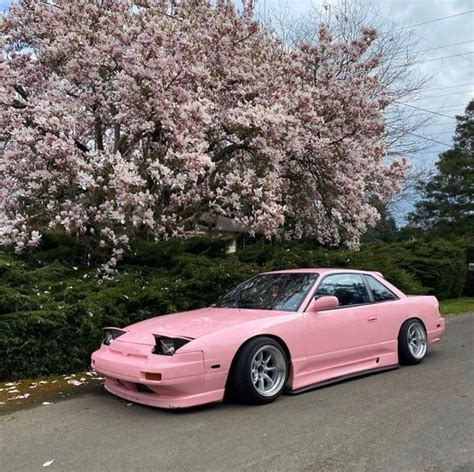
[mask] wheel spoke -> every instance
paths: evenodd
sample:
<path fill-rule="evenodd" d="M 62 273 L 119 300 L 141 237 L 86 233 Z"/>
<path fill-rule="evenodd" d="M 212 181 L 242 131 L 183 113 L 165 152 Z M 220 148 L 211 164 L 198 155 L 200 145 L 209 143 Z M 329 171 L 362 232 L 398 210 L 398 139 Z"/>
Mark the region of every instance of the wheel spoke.
<path fill-rule="evenodd" d="M 419 321 L 413 321 L 408 328 L 407 333 L 407 342 L 409 351 L 413 357 L 419 360 L 423 358 L 426 353 L 428 345 L 427 343 L 426 332 L 424 328 Z"/>
<path fill-rule="evenodd" d="M 250 363 L 250 379 L 254 387 L 258 394 L 264 397 L 271 397 L 280 392 L 284 388 L 287 375 L 288 365 L 284 354 L 280 348 L 269 344 L 262 347 L 256 351 Z"/>
<path fill-rule="evenodd" d="M 264 373 L 262 378 L 263 378 L 268 381 L 269 387 L 272 387 L 273 386 L 275 382 L 274 381 L 268 374 Z"/>

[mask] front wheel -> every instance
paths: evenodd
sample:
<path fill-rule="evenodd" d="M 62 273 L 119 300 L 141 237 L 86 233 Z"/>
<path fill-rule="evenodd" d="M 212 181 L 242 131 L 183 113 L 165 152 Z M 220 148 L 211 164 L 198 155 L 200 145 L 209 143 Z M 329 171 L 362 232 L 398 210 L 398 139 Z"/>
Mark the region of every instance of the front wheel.
<path fill-rule="evenodd" d="M 263 404 L 268 403 L 274 400 L 281 394 L 287 383 L 289 373 L 288 360 L 284 350 L 278 342 L 271 338 L 265 337 L 259 337 L 251 340 L 243 346 L 236 359 L 231 376 L 231 385 L 234 393 L 238 399 L 247 404 Z"/>
<path fill-rule="evenodd" d="M 409 319 L 403 323 L 402 327 L 401 327 L 398 339 L 398 347 L 400 363 L 408 365 L 412 365 L 420 363 L 426 355 L 428 345 L 426 331 L 422 323 L 417 319 Z"/>

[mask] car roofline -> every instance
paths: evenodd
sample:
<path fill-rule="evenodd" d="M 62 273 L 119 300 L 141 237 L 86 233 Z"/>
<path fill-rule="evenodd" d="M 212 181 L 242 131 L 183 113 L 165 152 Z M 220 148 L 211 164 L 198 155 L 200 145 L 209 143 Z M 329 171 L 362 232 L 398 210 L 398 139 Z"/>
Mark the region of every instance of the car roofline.
<path fill-rule="evenodd" d="M 367 271 L 354 269 L 340 268 L 305 268 L 303 269 L 290 269 L 271 271 L 263 272 L 263 274 L 282 274 L 289 273 L 287 274 L 296 273 L 315 273 L 319 274 L 338 273 L 350 273 L 376 275 L 383 278 L 383 276 L 380 272 L 372 271 Z"/>

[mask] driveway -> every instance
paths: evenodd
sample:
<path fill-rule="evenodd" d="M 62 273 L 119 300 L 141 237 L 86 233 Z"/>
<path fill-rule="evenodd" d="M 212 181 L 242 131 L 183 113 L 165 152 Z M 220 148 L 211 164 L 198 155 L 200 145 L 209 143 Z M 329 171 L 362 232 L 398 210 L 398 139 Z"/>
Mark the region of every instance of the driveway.
<path fill-rule="evenodd" d="M 129 404 L 98 389 L 90 393 L 46 406 L 40 406 L 0 416 L 0 471 L 164 471 L 168 472 L 205 471 L 328 471 L 332 470 L 435 471 L 474 471 L 474 359 L 473 354 L 474 318 L 472 314 L 449 317 L 446 337 L 427 356 L 421 365 L 368 376 L 294 396 L 284 396 L 272 404 L 260 407 L 251 407 L 228 403 L 183 411 L 165 411 Z M 43 469 L 43 463 L 54 459 L 53 463 Z"/>

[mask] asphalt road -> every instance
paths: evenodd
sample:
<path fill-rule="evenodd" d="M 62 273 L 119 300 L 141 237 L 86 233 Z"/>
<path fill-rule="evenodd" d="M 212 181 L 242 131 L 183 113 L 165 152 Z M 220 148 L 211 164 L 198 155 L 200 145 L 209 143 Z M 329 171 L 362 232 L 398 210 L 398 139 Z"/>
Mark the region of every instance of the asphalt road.
<path fill-rule="evenodd" d="M 13 471 L 180 471 L 286 471 L 373 470 L 394 471 L 474 471 L 474 359 L 473 355 L 474 315 L 461 315 L 448 319 L 447 334 L 443 341 L 429 353 L 421 365 L 368 376 L 294 396 L 284 396 L 274 403 L 263 407 L 251 407 L 228 403 L 179 412 L 153 409 L 136 405 L 131 405 L 100 390 L 47 406 L 40 406 L 0 416 L 0 471 Z M 53 463 L 44 469 L 42 464 L 53 459 Z"/>

